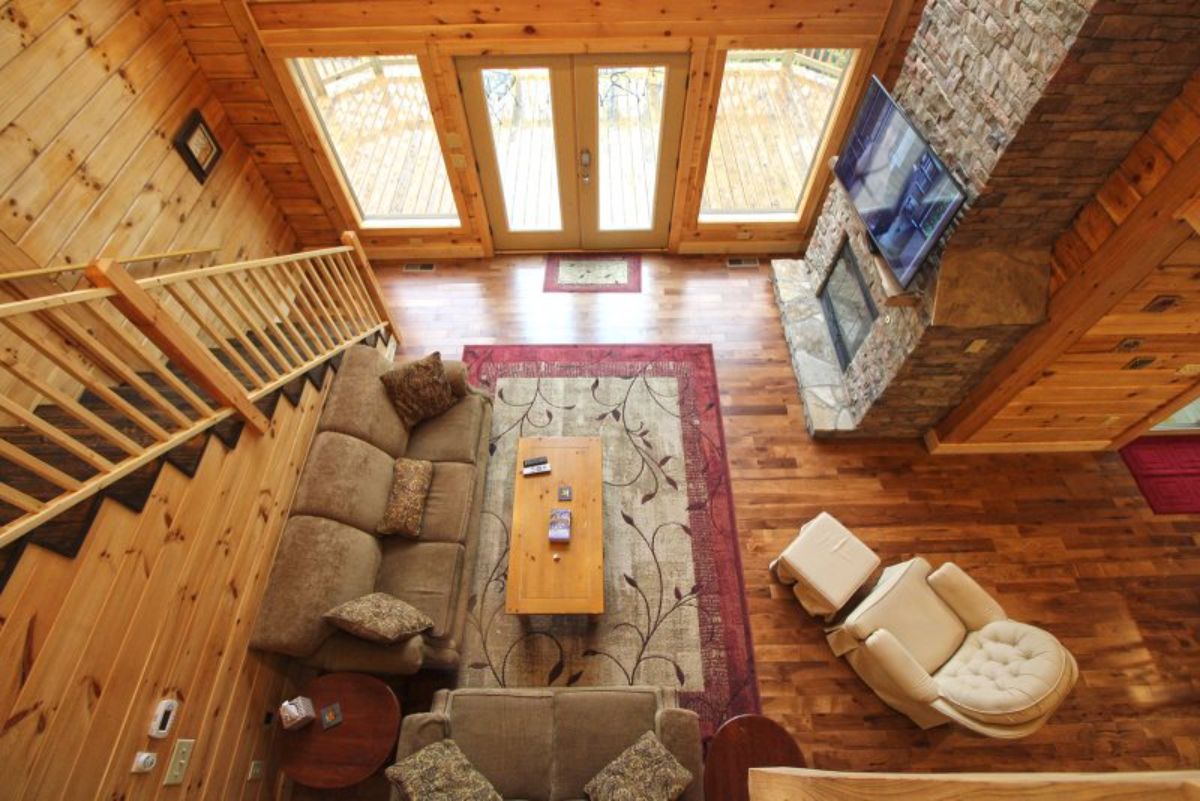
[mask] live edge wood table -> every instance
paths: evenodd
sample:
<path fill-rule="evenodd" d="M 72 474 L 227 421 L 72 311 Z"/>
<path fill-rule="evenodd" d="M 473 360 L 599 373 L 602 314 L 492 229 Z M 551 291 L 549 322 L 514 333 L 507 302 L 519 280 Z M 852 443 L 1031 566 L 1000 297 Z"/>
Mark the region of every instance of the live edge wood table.
<path fill-rule="evenodd" d="M 350 673 L 330 673 L 312 680 L 299 693 L 311 699 L 319 718 L 300 729 L 282 731 L 281 768 L 293 781 L 308 787 L 326 789 L 350 787 L 367 779 L 394 757 L 401 716 L 400 704 L 392 690 L 381 680 L 364 674 Z M 320 721 L 320 710 L 334 703 L 340 704 L 343 722 L 325 730 Z"/>
<path fill-rule="evenodd" d="M 518 441 L 506 603 L 506 611 L 511 614 L 528 615 L 574 614 L 595 616 L 604 613 L 603 514 L 603 475 L 600 438 L 595 437 L 524 437 Z M 551 509 L 569 509 L 572 517 L 570 542 L 551 543 L 548 533 Z M 551 467 L 551 473 L 524 476 L 521 471 L 524 459 L 545 455 Z M 564 485 L 571 486 L 572 500 L 558 500 L 558 489 Z"/>
<path fill-rule="evenodd" d="M 709 743 L 705 763 L 704 782 L 705 798 L 723 801 L 749 801 L 748 775 L 751 768 L 766 767 L 805 767 L 803 757 L 794 739 L 777 723 L 762 715 L 747 714 L 735 717 L 722 724 Z"/>

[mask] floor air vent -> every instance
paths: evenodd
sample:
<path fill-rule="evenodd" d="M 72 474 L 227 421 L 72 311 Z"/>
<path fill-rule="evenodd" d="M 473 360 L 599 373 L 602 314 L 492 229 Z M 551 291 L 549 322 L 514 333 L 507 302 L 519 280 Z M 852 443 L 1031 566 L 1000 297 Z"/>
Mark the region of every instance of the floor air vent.
<path fill-rule="evenodd" d="M 435 270 L 435 265 L 432 263 L 405 263 L 403 269 L 404 272 L 431 272 Z"/>
<path fill-rule="evenodd" d="M 755 257 L 730 257 L 726 259 L 727 268 L 732 269 L 752 269 L 757 268 L 760 264 L 760 260 Z"/>

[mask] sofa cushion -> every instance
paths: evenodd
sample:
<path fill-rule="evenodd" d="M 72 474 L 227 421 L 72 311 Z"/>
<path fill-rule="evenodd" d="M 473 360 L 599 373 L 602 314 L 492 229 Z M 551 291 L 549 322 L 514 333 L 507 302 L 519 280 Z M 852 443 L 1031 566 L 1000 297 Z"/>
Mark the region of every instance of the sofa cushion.
<path fill-rule="evenodd" d="M 334 431 L 361 439 L 384 451 L 394 458 L 404 455 L 408 439 L 408 430 L 401 420 L 380 380 L 394 365 L 376 350 L 362 345 L 349 348 L 344 353 L 329 392 L 318 426 L 318 431 Z"/>
<path fill-rule="evenodd" d="M 966 635 L 965 625 L 926 582 L 931 569 L 927 561 L 919 557 L 907 562 L 891 566 L 884 573 L 875 589 L 849 616 L 844 625 L 858 641 L 864 641 L 877 629 L 887 629 L 927 673 L 933 674 L 956 652 Z"/>
<path fill-rule="evenodd" d="M 482 431 L 485 401 L 477 395 L 468 395 L 442 414 L 424 421 L 411 430 L 406 455 L 410 458 L 441 462 L 447 461 L 474 464 L 478 455 L 479 438 L 489 433 Z"/>
<path fill-rule="evenodd" d="M 306 516 L 293 516 L 288 521 L 282 535 L 265 594 L 259 608 L 251 640 L 253 647 L 297 657 L 306 657 L 317 650 L 334 629 L 321 615 L 339 604 L 372 592 L 380 561 L 379 541 L 371 535 L 332 520 Z"/>
<path fill-rule="evenodd" d="M 379 377 L 398 415 L 410 428 L 423 420 L 439 415 L 454 405 L 456 398 L 441 362 L 440 353 L 436 351 L 423 358 L 400 365 Z"/>
<path fill-rule="evenodd" d="M 555 733 L 557 758 L 553 763 L 551 801 L 562 801 L 585 796 L 585 784 L 647 731 L 654 731 L 658 697 L 651 691 L 640 692 L 615 688 L 610 690 L 601 689 L 559 694 L 555 700 Z"/>
<path fill-rule="evenodd" d="M 934 680 L 942 697 L 972 719 L 1000 724 L 1021 724 L 1046 716 L 1056 708 L 1073 685 L 1074 671 L 1069 654 L 1051 634 L 1033 626 L 1010 620 L 1002 620 L 986 624 L 980 631 L 970 633 L 958 651 L 935 675 Z"/>
<path fill-rule="evenodd" d="M 392 483 L 383 516 L 375 530 L 377 534 L 407 536 L 415 539 L 420 536 L 427 497 L 433 476 L 433 466 L 431 462 L 401 457 L 395 461 Z"/>
<path fill-rule="evenodd" d="M 549 801 L 551 768 L 556 748 L 554 741 L 553 696 L 549 691 L 458 690 L 453 696 L 448 709 L 451 735 L 474 765 L 480 770 L 506 799 L 523 798 L 533 801 Z"/>
<path fill-rule="evenodd" d="M 326 621 L 352 635 L 377 643 L 390 644 L 406 639 L 432 627 L 433 623 L 430 618 L 407 603 L 386 593 L 374 592 L 338 605 L 322 615 Z"/>
<path fill-rule="evenodd" d="M 425 502 L 424 517 L 421 526 L 421 539 L 425 541 L 459 543 L 464 542 L 470 523 L 476 486 L 477 468 L 472 465 L 454 462 L 434 462 L 432 480 Z"/>
<path fill-rule="evenodd" d="M 461 545 L 439 542 L 412 541 L 402 538 L 389 538 L 381 541 L 382 558 L 374 589 L 400 598 L 429 616 L 434 624 L 430 634 L 438 638 L 447 634 L 451 625 L 453 608 L 459 592 L 464 551 Z"/>
<path fill-rule="evenodd" d="M 400 791 L 401 796 L 409 801 L 504 801 L 482 774 L 474 767 L 452 739 L 434 742 L 386 769 L 385 775 Z"/>
<path fill-rule="evenodd" d="M 374 532 L 383 517 L 393 479 L 395 460 L 387 453 L 362 440 L 336 432 L 320 432 L 314 440 L 293 502 L 293 514 L 325 517 L 368 532 Z"/>
<path fill-rule="evenodd" d="M 663 745 L 652 731 L 648 731 L 599 772 L 584 788 L 590 801 L 675 801 L 693 780 L 693 776 Z"/>

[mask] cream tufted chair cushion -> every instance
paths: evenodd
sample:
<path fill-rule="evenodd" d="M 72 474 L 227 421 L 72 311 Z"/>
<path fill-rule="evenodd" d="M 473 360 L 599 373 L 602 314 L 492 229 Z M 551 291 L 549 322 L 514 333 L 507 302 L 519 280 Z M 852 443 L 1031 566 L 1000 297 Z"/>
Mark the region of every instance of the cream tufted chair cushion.
<path fill-rule="evenodd" d="M 1073 684 L 1074 675 L 1069 654 L 1051 634 L 1032 626 L 1007 619 L 990 622 L 978 631 L 970 632 L 954 656 L 933 675 L 941 698 L 976 720 L 1005 724 L 1025 723 L 1047 714 L 1056 708 Z"/>

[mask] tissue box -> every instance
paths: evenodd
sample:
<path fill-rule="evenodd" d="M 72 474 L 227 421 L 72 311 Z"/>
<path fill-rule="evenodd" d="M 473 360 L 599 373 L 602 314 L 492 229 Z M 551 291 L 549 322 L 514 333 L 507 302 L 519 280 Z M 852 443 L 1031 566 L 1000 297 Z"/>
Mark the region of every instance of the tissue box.
<path fill-rule="evenodd" d="M 281 723 L 284 729 L 289 730 L 300 728 L 316 719 L 316 711 L 310 698 L 300 696 L 284 702 L 280 705 L 279 712 Z"/>

